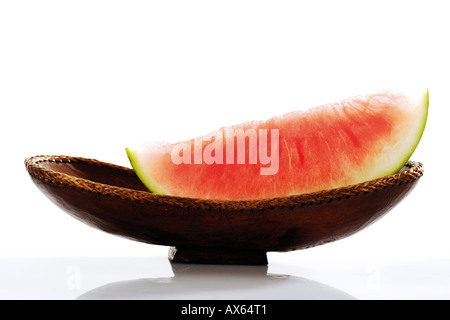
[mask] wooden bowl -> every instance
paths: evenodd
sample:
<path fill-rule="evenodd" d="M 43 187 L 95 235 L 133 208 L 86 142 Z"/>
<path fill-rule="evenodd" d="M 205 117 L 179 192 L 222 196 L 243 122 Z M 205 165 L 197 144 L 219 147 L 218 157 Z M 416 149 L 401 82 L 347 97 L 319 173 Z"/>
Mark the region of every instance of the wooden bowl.
<path fill-rule="evenodd" d="M 91 159 L 65 156 L 36 156 L 25 159 L 26 168 L 37 187 L 52 201 L 74 217 L 91 226 L 112 234 L 151 244 L 171 246 L 168 258 L 173 262 L 229 264 L 267 264 L 267 251 L 281 252 L 307 248 L 344 238 L 366 227 L 385 214 L 409 193 L 423 174 L 422 164 L 410 161 L 396 174 L 358 184 L 330 190 L 279 198 L 242 201 L 224 201 L 196 199 L 153 194 L 142 184 L 132 169 Z"/>

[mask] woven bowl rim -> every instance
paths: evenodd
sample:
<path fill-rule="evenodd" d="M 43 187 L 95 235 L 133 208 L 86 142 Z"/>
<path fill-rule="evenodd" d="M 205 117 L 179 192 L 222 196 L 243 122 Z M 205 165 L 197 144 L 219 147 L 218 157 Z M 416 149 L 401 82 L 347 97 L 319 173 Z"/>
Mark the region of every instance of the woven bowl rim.
<path fill-rule="evenodd" d="M 198 208 L 213 210 L 233 210 L 238 211 L 288 208 L 293 209 L 297 207 L 313 206 L 351 198 L 359 195 L 414 182 L 422 176 L 424 171 L 422 163 L 409 160 L 400 171 L 394 174 L 356 184 L 332 189 L 284 197 L 252 200 L 220 200 L 198 199 L 158 194 L 117 186 L 113 186 L 74 176 L 46 168 L 42 164 L 47 162 L 58 163 L 82 163 L 101 168 L 119 171 L 121 173 L 135 176 L 134 170 L 129 168 L 89 158 L 69 156 L 47 155 L 39 155 L 26 158 L 25 163 L 26 169 L 31 176 L 44 183 L 63 188 L 69 188 L 80 191 L 118 198 L 145 205 L 158 206 L 175 206 L 182 207 L 188 210 Z"/>

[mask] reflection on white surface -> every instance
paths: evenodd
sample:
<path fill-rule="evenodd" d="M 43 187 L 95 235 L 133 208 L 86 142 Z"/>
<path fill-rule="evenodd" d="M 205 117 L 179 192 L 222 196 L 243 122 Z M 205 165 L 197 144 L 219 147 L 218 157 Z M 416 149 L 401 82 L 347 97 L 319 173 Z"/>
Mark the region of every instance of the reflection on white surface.
<path fill-rule="evenodd" d="M 142 257 L 94 257 L 0 258 L 0 300 L 11 299 L 67 300 L 82 299 L 165 299 L 169 300 L 182 299 L 210 299 L 225 300 L 248 299 L 359 299 L 450 299 L 450 259 L 394 260 L 374 259 L 370 260 L 358 259 L 315 258 L 310 254 L 269 254 L 269 267 L 171 264 L 165 255 Z"/>
<path fill-rule="evenodd" d="M 101 286 L 82 295 L 77 299 L 169 299 L 173 300 L 180 299 L 275 299 L 279 300 L 322 299 L 344 300 L 355 299 L 346 293 L 324 284 L 303 278 L 285 274 L 273 274 L 267 273 L 267 266 L 241 266 L 180 264 L 171 264 L 175 276 L 171 277 L 150 278 L 121 281 Z"/>

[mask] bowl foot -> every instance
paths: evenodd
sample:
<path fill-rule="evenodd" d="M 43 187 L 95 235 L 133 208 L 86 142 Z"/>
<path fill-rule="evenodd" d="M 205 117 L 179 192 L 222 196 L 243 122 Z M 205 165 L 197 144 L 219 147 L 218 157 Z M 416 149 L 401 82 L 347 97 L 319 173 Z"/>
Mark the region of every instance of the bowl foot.
<path fill-rule="evenodd" d="M 174 263 L 212 264 L 257 265 L 268 265 L 267 255 L 265 251 L 246 250 L 217 248 L 193 247 L 170 247 L 169 252 L 169 260 Z"/>

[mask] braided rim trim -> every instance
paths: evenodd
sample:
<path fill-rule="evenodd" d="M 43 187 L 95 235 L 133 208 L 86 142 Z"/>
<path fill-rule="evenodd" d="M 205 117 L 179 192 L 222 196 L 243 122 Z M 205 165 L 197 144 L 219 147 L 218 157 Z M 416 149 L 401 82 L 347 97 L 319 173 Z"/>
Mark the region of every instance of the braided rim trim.
<path fill-rule="evenodd" d="M 30 175 L 44 183 L 100 195 L 114 197 L 150 206 L 175 206 L 187 209 L 201 209 L 211 211 L 231 210 L 236 211 L 249 211 L 271 209 L 295 208 L 322 204 L 322 203 L 342 200 L 380 190 L 413 182 L 419 179 L 423 174 L 423 166 L 420 162 L 408 161 L 400 171 L 392 175 L 353 185 L 311 193 L 278 198 L 254 200 L 215 200 L 197 199 L 155 194 L 149 192 L 108 185 L 81 178 L 76 177 L 45 168 L 41 164 L 48 162 L 57 163 L 81 163 L 118 171 L 123 174 L 136 176 L 132 169 L 92 159 L 67 156 L 52 156 L 41 155 L 25 159 L 25 166 Z"/>

